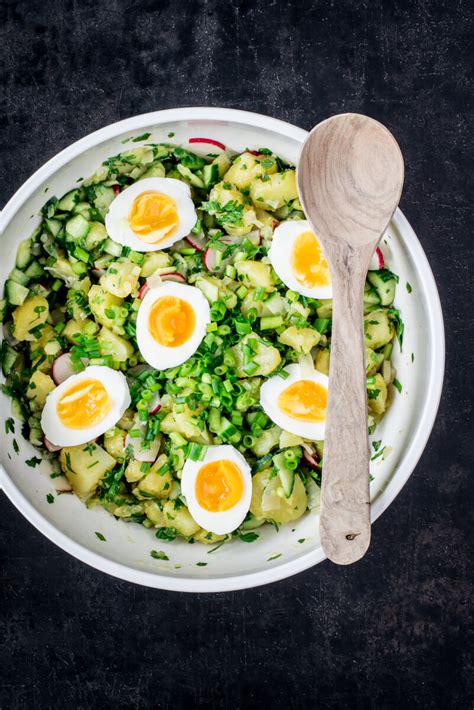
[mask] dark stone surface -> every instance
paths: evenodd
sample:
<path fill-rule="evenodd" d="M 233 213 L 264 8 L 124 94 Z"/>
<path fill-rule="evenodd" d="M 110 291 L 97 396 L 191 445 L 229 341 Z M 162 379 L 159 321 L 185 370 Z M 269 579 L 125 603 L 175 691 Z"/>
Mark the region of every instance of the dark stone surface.
<path fill-rule="evenodd" d="M 348 570 L 326 564 L 267 588 L 212 596 L 188 596 L 150 590 L 114 580 L 79 563 L 43 538 L 1 497 L 0 687 L 2 708 L 247 708 L 259 705 L 275 708 L 457 708 L 473 708 L 472 603 L 472 425 L 469 387 L 472 383 L 472 194 L 472 83 L 468 39 L 473 34 L 471 2 L 408 0 L 350 2 L 199 0 L 195 2 L 4 0 L 0 4 L 0 205 L 47 159 L 74 140 L 106 124 L 137 113 L 184 105 L 221 105 L 263 112 L 307 128 L 331 113 L 352 110 L 367 113 L 386 123 L 396 135 L 406 158 L 406 185 L 401 205 L 423 243 L 438 281 L 447 326 L 447 372 L 441 409 L 429 445 L 406 488 L 374 527 L 373 542 L 366 559 Z"/>

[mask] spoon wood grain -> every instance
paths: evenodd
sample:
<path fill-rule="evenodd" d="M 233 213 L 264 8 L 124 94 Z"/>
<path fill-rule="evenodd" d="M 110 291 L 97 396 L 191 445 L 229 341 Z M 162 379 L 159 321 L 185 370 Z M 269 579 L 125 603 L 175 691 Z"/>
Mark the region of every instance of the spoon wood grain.
<path fill-rule="evenodd" d="M 329 266 L 333 289 L 333 309 L 328 402 L 324 448 L 320 526 L 321 543 L 328 558 L 339 564 L 349 564 L 361 558 L 367 550 L 370 539 L 369 461 L 365 359 L 363 327 L 363 291 L 370 259 L 398 204 L 402 190 L 404 174 L 403 159 L 397 142 L 385 127 L 373 119 L 357 114 L 341 114 L 322 122 L 311 131 L 301 149 L 297 172 L 299 197 L 306 215 L 322 245 Z"/>

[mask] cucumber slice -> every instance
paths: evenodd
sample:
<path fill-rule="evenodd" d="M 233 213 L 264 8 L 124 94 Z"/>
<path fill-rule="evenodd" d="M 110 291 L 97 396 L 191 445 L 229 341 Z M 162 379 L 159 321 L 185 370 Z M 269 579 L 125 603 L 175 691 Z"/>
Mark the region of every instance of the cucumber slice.
<path fill-rule="evenodd" d="M 74 240 L 78 240 L 85 239 L 91 228 L 90 224 L 80 213 L 75 216 L 66 223 L 66 233 L 70 238 Z"/>
<path fill-rule="evenodd" d="M 231 163 L 228 157 L 225 153 L 223 153 L 214 159 L 211 165 L 216 165 L 218 170 L 218 176 L 222 178 L 230 167 Z"/>
<path fill-rule="evenodd" d="M 7 376 L 10 374 L 14 366 L 18 356 L 18 353 L 5 341 L 3 341 L 2 346 L 2 370 L 4 375 Z"/>
<path fill-rule="evenodd" d="M 76 188 L 67 193 L 58 201 L 57 208 L 62 211 L 72 211 L 76 204 L 81 201 L 83 193 L 81 189 Z"/>
<path fill-rule="evenodd" d="M 368 280 L 375 288 L 380 298 L 380 304 L 383 306 L 387 306 L 393 303 L 396 287 L 396 282 L 395 278 L 389 278 L 384 281 L 384 270 L 380 271 L 369 271 L 367 276 Z"/>
<path fill-rule="evenodd" d="M 62 223 L 60 220 L 54 219 L 46 219 L 45 221 L 48 229 L 54 238 L 55 237 L 57 236 L 62 227 Z"/>
<path fill-rule="evenodd" d="M 13 396 L 11 403 L 11 413 L 14 418 L 20 421 L 25 421 L 25 418 L 20 400 Z"/>
<path fill-rule="evenodd" d="M 104 251 L 107 253 L 117 257 L 121 256 L 122 252 L 122 245 L 115 242 L 108 238 L 105 243 L 104 247 Z"/>
<path fill-rule="evenodd" d="M 7 280 L 5 286 L 5 293 L 7 301 L 10 304 L 16 306 L 22 305 L 26 299 L 29 293 L 29 289 L 22 285 L 16 282 L 11 280 Z"/>
<path fill-rule="evenodd" d="M 209 409 L 208 426 L 211 432 L 216 434 L 220 431 L 221 421 L 219 410 L 213 407 Z"/>
<path fill-rule="evenodd" d="M 273 463 L 275 467 L 280 478 L 284 495 L 287 499 L 290 497 L 293 491 L 295 480 L 295 472 L 290 470 L 286 468 L 285 463 L 285 458 L 283 453 L 278 453 L 273 458 Z"/>
<path fill-rule="evenodd" d="M 193 186 L 203 189 L 205 186 L 203 180 L 193 173 L 191 171 L 189 168 L 187 168 L 181 164 L 177 164 L 177 169 L 180 175 L 187 179 Z"/>
<path fill-rule="evenodd" d="M 24 286 L 26 286 L 29 280 L 27 275 L 22 271 L 16 268 L 15 268 L 10 272 L 9 277 L 10 280 L 15 282 Z"/>
<path fill-rule="evenodd" d="M 31 239 L 28 239 L 21 241 L 18 247 L 16 258 L 16 267 L 21 270 L 25 269 L 31 261 L 33 257 L 31 250 Z"/>
<path fill-rule="evenodd" d="M 0 323 L 3 322 L 6 316 L 7 308 L 7 303 L 6 299 L 0 299 Z"/>
<path fill-rule="evenodd" d="M 205 187 L 209 188 L 216 183 L 219 179 L 219 169 L 217 163 L 212 163 L 203 167 L 203 179 Z"/>
<path fill-rule="evenodd" d="M 364 291 L 364 295 L 363 297 L 364 303 L 372 305 L 380 305 L 381 301 L 377 289 L 373 288 Z"/>
<path fill-rule="evenodd" d="M 91 205 L 87 202 L 81 201 L 74 206 L 73 210 L 72 210 L 74 214 L 80 214 L 87 215 L 89 214 L 91 209 Z"/>
<path fill-rule="evenodd" d="M 87 196 L 89 200 L 93 202 L 94 205 L 103 217 L 105 217 L 111 203 L 115 198 L 115 193 L 112 187 L 101 184 L 89 186 L 87 189 Z"/>
<path fill-rule="evenodd" d="M 42 277 L 44 273 L 43 266 L 37 261 L 33 261 L 28 267 L 25 272 L 25 276 L 31 279 L 38 279 Z"/>

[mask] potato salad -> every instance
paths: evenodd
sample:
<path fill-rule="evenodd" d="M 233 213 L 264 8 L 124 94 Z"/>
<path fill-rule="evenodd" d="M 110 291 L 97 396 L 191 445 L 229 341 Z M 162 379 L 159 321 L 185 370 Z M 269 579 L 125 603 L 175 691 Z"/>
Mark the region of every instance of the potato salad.
<path fill-rule="evenodd" d="M 15 426 L 51 464 L 51 478 L 90 507 L 100 505 L 115 517 L 144 526 L 161 540 L 181 539 L 219 546 L 235 537 L 247 543 L 257 540 L 259 526 L 291 523 L 319 506 L 319 488 L 324 470 L 324 442 L 331 348 L 332 298 L 331 275 L 317 236 L 306 220 L 298 199 L 294 167 L 264 147 L 236 153 L 211 138 L 193 138 L 184 145 L 147 143 L 149 134 L 129 139 L 122 152 L 105 160 L 91 177 L 79 180 L 65 196 L 50 196 L 41 211 L 40 224 L 31 236 L 21 242 L 0 305 L 4 334 L 2 345 L 3 390 L 12 398 L 12 418 L 6 421 L 11 432 Z M 403 322 L 393 303 L 398 277 L 385 266 L 382 251 L 378 248 L 368 273 L 364 295 L 368 430 L 373 432 L 398 386 L 391 358 L 395 338 L 402 342 Z"/>

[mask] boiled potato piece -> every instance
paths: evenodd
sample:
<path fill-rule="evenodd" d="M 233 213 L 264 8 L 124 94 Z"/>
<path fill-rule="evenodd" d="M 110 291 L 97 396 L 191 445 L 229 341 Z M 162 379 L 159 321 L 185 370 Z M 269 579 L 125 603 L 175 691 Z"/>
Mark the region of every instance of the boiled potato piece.
<path fill-rule="evenodd" d="M 225 230 L 229 234 L 236 236 L 242 236 L 251 231 L 256 221 L 256 216 L 255 211 L 252 205 L 246 203 L 245 199 L 240 191 L 231 187 L 227 188 L 228 182 L 220 182 L 215 185 L 210 192 L 209 201 L 217 203 L 222 209 L 232 201 L 236 207 L 234 219 L 229 219 L 225 210 L 222 210 L 222 214 L 216 214 L 216 220 Z"/>
<path fill-rule="evenodd" d="M 187 440 L 202 444 L 210 444 L 211 440 L 207 429 L 202 430 L 195 424 L 191 421 L 192 413 L 186 405 L 181 413 L 169 412 L 162 421 L 160 429 L 163 433 L 168 434 L 172 432 L 178 432 Z"/>
<path fill-rule="evenodd" d="M 59 458 L 62 470 L 68 479 L 74 492 L 81 498 L 85 499 L 94 493 L 100 482 L 107 472 L 113 469 L 117 461 L 111 456 L 100 446 L 96 444 L 88 444 L 79 446 L 65 447 L 61 450 Z"/>
<path fill-rule="evenodd" d="M 15 309 L 12 314 L 14 326 L 13 333 L 16 339 L 20 341 L 34 341 L 38 339 L 37 336 L 41 337 L 41 328 L 45 323 L 49 315 L 49 305 L 47 299 L 42 296 L 37 295 L 33 295 L 27 297 L 23 304 Z M 30 332 L 33 328 L 36 331 L 36 336 L 34 332 Z"/>
<path fill-rule="evenodd" d="M 312 328 L 298 328 L 295 326 L 290 326 L 283 331 L 278 337 L 279 342 L 292 348 L 299 353 L 306 354 L 310 352 L 312 348 L 316 346 L 320 339 L 320 333 L 316 330 Z"/>
<path fill-rule="evenodd" d="M 71 343 L 75 343 L 75 335 L 85 335 L 90 336 L 94 335 L 98 332 L 99 328 L 98 324 L 94 321 L 90 319 L 78 320 L 71 319 L 67 323 L 61 334 L 64 337 Z"/>
<path fill-rule="evenodd" d="M 296 520 L 303 515 L 307 507 L 307 494 L 300 477 L 296 474 L 293 491 L 290 497 L 286 498 L 280 494 L 281 483 L 278 475 L 273 475 L 272 469 L 266 469 L 254 475 L 252 481 L 252 497 L 250 507 L 250 511 L 256 518 L 268 520 L 281 524 Z M 265 510 L 262 506 L 265 493 Z"/>
<path fill-rule="evenodd" d="M 152 496 L 156 498 L 168 498 L 173 481 L 170 471 L 159 474 L 160 469 L 167 463 L 168 459 L 166 455 L 162 454 L 153 465 L 148 473 L 143 477 L 135 488 L 134 493 L 138 498 L 142 497 Z"/>
<path fill-rule="evenodd" d="M 383 354 L 374 352 L 371 348 L 366 347 L 365 352 L 366 374 L 369 375 L 373 375 L 377 371 L 384 360 Z"/>
<path fill-rule="evenodd" d="M 113 427 L 104 433 L 104 447 L 108 453 L 118 461 L 123 461 L 125 454 L 125 440 L 126 432 L 118 427 Z"/>
<path fill-rule="evenodd" d="M 257 288 L 263 288 L 269 292 L 273 287 L 273 282 L 270 265 L 262 262 L 249 260 L 235 262 L 235 266 L 236 270 L 242 281 L 247 286 Z"/>
<path fill-rule="evenodd" d="M 386 311 L 381 309 L 373 311 L 364 317 L 364 337 L 366 347 L 376 350 L 391 341 L 394 335 L 394 329 L 389 319 Z"/>
<path fill-rule="evenodd" d="M 326 347 L 322 349 L 318 349 L 315 360 L 315 368 L 319 371 L 326 375 L 329 375 L 329 371 L 330 351 Z"/>
<path fill-rule="evenodd" d="M 277 425 L 263 431 L 261 435 L 254 443 L 252 447 L 252 450 L 257 457 L 261 457 L 270 452 L 270 450 L 279 444 L 281 430 Z"/>
<path fill-rule="evenodd" d="M 193 535 L 193 539 L 198 542 L 205 544 L 213 544 L 226 539 L 227 535 L 219 535 L 201 528 L 197 533 Z"/>
<path fill-rule="evenodd" d="M 141 272 L 141 267 L 126 258 L 122 257 L 109 264 L 106 272 L 100 279 L 100 285 L 108 292 L 120 298 L 125 298 L 132 294 L 135 295 L 138 293 L 138 283 Z"/>
<path fill-rule="evenodd" d="M 172 262 L 169 254 L 162 251 L 158 251 L 154 252 L 147 252 L 144 257 L 144 262 L 141 268 L 141 276 L 145 278 L 150 276 L 161 269 L 166 269 L 170 267 Z"/>
<path fill-rule="evenodd" d="M 88 297 L 89 305 L 91 310 L 94 315 L 97 322 L 115 331 L 125 322 L 126 314 L 122 312 L 121 306 L 123 299 L 105 290 L 102 286 L 96 284 L 90 287 Z M 112 311 L 116 314 L 114 318 L 110 318 L 105 311 Z"/>
<path fill-rule="evenodd" d="M 297 197 L 296 177 L 294 170 L 286 170 L 286 171 L 275 173 L 269 176 L 264 181 L 260 178 L 253 181 L 250 187 L 250 196 L 255 207 L 272 210 L 276 210 Z"/>
<path fill-rule="evenodd" d="M 100 344 L 102 353 L 106 355 L 110 354 L 116 362 L 126 362 L 133 354 L 134 350 L 131 343 L 104 326 L 101 330 L 98 336 L 98 340 Z"/>
<path fill-rule="evenodd" d="M 86 249 L 89 251 L 93 250 L 96 246 L 106 239 L 108 235 L 105 226 L 100 222 L 95 221 L 91 223 L 91 227 L 86 237 L 85 242 Z"/>
<path fill-rule="evenodd" d="M 304 439 L 299 436 L 286 431 L 282 430 L 280 434 L 279 443 L 279 448 L 282 449 L 289 448 L 302 445 L 304 443 Z"/>
<path fill-rule="evenodd" d="M 26 393 L 27 398 L 30 400 L 30 404 L 32 411 L 41 411 L 44 407 L 47 395 L 55 389 L 56 385 L 50 376 L 37 369 L 31 376 Z"/>
<path fill-rule="evenodd" d="M 277 163 L 275 158 L 264 155 L 260 156 L 255 156 L 249 152 L 244 152 L 236 158 L 229 169 L 224 176 L 225 182 L 231 183 L 241 190 L 250 187 L 253 180 L 264 175 L 271 174 L 277 172 Z"/>
<path fill-rule="evenodd" d="M 268 375 L 280 365 L 281 361 L 281 357 L 279 351 L 273 346 L 264 344 L 256 334 L 252 332 L 244 336 L 241 341 L 230 349 L 236 360 L 237 377 L 248 377 L 249 375 L 256 376 Z M 252 356 L 252 361 L 258 365 L 257 370 L 247 374 L 244 369 L 244 357 L 243 346 L 249 343 L 249 339 L 254 345 L 255 355 Z"/>
<path fill-rule="evenodd" d="M 153 524 L 156 528 L 166 527 L 167 519 L 166 521 L 165 515 L 158 504 L 154 501 L 145 501 L 143 504 L 144 510 L 147 517 Z"/>
<path fill-rule="evenodd" d="M 375 382 L 368 387 L 368 405 L 370 410 L 374 413 L 379 415 L 383 414 L 387 406 L 387 395 L 388 393 L 387 386 L 381 374 L 375 374 Z"/>
<path fill-rule="evenodd" d="M 194 520 L 189 512 L 188 508 L 183 505 L 178 504 L 175 500 L 168 500 L 163 506 L 163 511 L 166 522 L 166 527 L 175 528 L 179 533 L 185 537 L 190 537 L 197 533 L 200 529 L 200 527 Z"/>
<path fill-rule="evenodd" d="M 137 460 L 130 460 L 126 467 L 124 475 L 126 480 L 130 483 L 136 482 L 141 480 L 146 474 L 141 470 L 142 462 Z"/>

